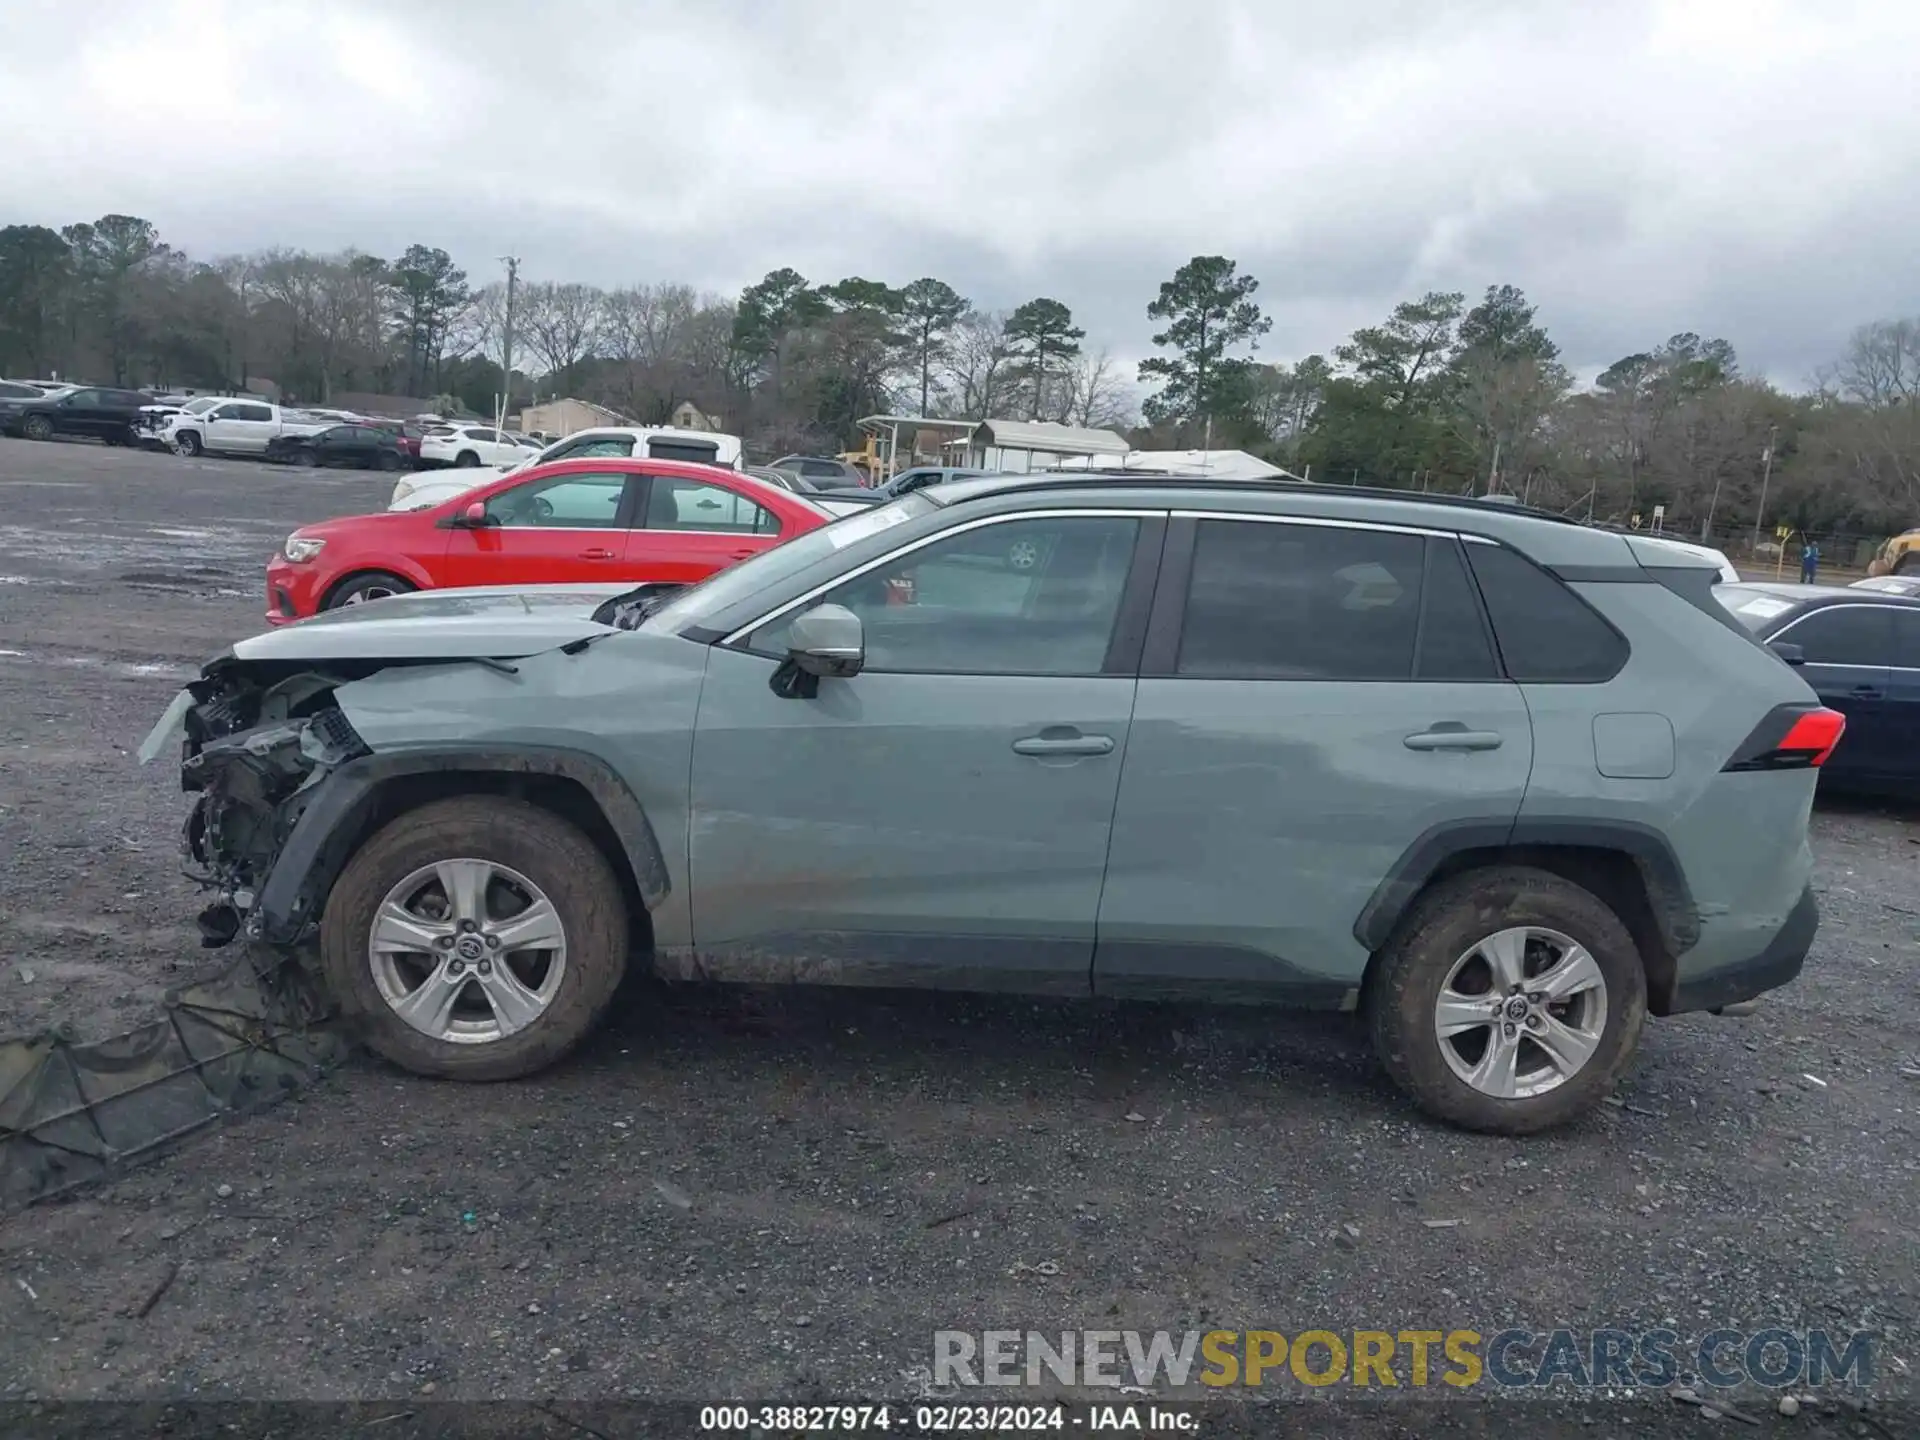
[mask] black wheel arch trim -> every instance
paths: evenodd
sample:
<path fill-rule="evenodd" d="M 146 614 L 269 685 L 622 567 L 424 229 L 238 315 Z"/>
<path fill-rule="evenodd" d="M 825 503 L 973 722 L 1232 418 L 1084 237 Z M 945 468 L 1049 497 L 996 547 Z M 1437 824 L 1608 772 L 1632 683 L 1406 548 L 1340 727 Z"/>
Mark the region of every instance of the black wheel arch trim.
<path fill-rule="evenodd" d="M 385 785 L 401 778 L 461 772 L 565 779 L 579 784 L 599 809 L 621 845 L 646 910 L 655 910 L 670 892 L 671 883 L 660 842 L 638 798 L 607 762 L 588 752 L 557 747 L 503 747 L 478 745 L 442 747 L 363 756 L 344 764 L 307 792 L 308 797 L 260 890 L 248 927 L 253 935 L 272 944 L 295 944 L 316 925 L 325 903 Z"/>
<path fill-rule="evenodd" d="M 1523 816 L 1514 820 L 1454 821 L 1434 826 L 1416 838 L 1375 889 L 1354 923 L 1353 935 L 1371 953 L 1384 946 L 1419 893 L 1450 858 L 1467 851 L 1531 847 L 1560 847 L 1594 849 L 1623 854 L 1635 862 L 1645 883 L 1648 899 L 1668 952 L 1677 958 L 1699 942 L 1700 918 L 1683 870 L 1668 840 L 1655 828 L 1623 820 Z"/>

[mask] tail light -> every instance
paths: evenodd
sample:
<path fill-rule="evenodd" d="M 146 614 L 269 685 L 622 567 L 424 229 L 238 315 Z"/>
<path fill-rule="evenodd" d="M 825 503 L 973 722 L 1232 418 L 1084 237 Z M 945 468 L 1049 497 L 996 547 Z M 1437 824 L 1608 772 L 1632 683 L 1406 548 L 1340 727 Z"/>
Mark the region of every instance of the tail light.
<path fill-rule="evenodd" d="M 1773 709 L 1723 767 L 1724 771 L 1793 770 L 1822 767 L 1840 741 L 1845 729 L 1845 717 L 1837 711 L 1818 706 L 1788 705 Z"/>

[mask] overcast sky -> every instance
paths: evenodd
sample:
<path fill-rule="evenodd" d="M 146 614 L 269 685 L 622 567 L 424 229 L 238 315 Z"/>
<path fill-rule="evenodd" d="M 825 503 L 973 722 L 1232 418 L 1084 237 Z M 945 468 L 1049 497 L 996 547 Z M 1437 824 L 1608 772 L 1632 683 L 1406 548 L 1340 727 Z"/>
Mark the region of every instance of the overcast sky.
<path fill-rule="evenodd" d="M 1160 282 L 1194 253 L 1225 253 L 1258 278 L 1273 328 L 1260 353 L 1283 360 L 1322 350 L 1424 289 L 1521 285 L 1580 372 L 1688 329 L 1731 340 L 1750 370 L 1798 384 L 1862 321 L 1920 311 L 1919 0 L 1221 0 L 541 0 L 94 0 L 79 21 L 71 0 L 0 0 L 0 222 L 66 223 L 117 210 L 153 219 L 167 240 L 202 258 L 275 244 L 396 254 L 412 241 L 443 246 L 482 284 L 514 253 L 525 277 L 619 284 L 673 279 L 729 293 L 784 264 L 814 279 L 942 277 L 988 308 L 1049 294 L 1069 304 L 1091 338 L 1133 358 L 1151 350 L 1145 308 Z"/>

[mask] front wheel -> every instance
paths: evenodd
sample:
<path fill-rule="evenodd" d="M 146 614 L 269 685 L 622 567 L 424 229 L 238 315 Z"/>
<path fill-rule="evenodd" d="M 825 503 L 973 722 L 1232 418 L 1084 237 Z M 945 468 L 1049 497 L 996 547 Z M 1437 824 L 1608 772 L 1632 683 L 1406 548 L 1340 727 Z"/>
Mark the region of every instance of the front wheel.
<path fill-rule="evenodd" d="M 303 448 L 296 452 L 295 463 L 302 468 L 318 468 L 320 464 L 320 458 L 316 451 L 310 448 Z"/>
<path fill-rule="evenodd" d="M 479 458 L 476 452 L 469 450 L 463 450 L 458 454 L 454 463 L 457 468 L 476 468 L 479 464 Z"/>
<path fill-rule="evenodd" d="M 1377 961 L 1367 1000 L 1374 1045 L 1391 1076 L 1428 1113 L 1470 1130 L 1519 1136 L 1558 1125 L 1594 1107 L 1611 1091 L 1633 1054 L 1647 1012 L 1646 981 L 1641 956 L 1620 918 L 1591 891 L 1549 872 L 1523 867 L 1499 867 L 1457 875 L 1423 894 Z"/>
<path fill-rule="evenodd" d="M 199 436 L 192 432 L 186 432 L 177 436 L 173 443 L 173 447 L 178 455 L 188 458 L 198 456 L 202 451 L 202 445 Z"/>
<path fill-rule="evenodd" d="M 1896 575 L 1905 575 L 1912 571 L 1920 561 L 1916 559 L 1916 552 L 1910 551 L 1901 554 L 1896 560 L 1892 568 L 1892 573 Z"/>
<path fill-rule="evenodd" d="M 330 610 L 413 592 L 417 587 L 402 577 L 385 572 L 367 572 L 351 577 L 339 585 L 327 598 L 322 608 Z"/>
<path fill-rule="evenodd" d="M 329 897 L 321 928 L 322 962 L 334 995 L 358 1018 L 368 1045 L 394 1063 L 417 1074 L 474 1081 L 515 1079 L 541 1070 L 577 1046 L 599 1024 L 627 967 L 627 916 L 620 886 L 607 858 L 575 826 L 528 802 L 493 796 L 469 796 L 433 803 L 405 813 L 377 833 L 349 862 Z"/>
<path fill-rule="evenodd" d="M 53 438 L 54 430 L 52 423 L 46 416 L 32 415 L 27 417 L 23 424 L 23 433 L 26 439 L 38 441 L 48 441 Z"/>

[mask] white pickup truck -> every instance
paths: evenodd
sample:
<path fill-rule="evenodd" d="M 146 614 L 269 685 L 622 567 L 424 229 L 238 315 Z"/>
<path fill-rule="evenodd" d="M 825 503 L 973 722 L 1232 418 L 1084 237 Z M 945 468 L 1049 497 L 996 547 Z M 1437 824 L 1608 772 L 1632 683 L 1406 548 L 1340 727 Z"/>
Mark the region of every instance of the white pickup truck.
<path fill-rule="evenodd" d="M 196 413 L 185 411 L 167 418 L 159 436 L 161 442 L 185 457 L 203 453 L 248 456 L 264 456 L 271 441 L 279 436 L 316 433 L 339 422 L 252 399 L 229 399 Z"/>

